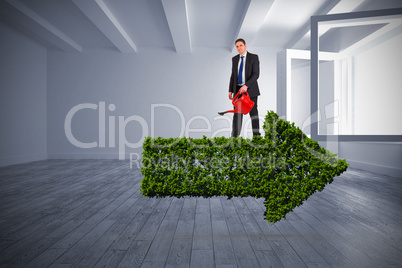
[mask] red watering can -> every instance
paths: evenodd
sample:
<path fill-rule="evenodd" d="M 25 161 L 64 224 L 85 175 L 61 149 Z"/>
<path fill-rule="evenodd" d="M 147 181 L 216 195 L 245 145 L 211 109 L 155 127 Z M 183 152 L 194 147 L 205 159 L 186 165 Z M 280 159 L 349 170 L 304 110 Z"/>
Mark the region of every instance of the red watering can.
<path fill-rule="evenodd" d="M 232 101 L 232 103 L 235 108 L 234 110 L 230 110 L 223 112 L 218 112 L 219 115 L 223 115 L 226 113 L 231 113 L 229 112 L 236 113 L 241 113 L 245 115 L 250 112 L 254 105 L 254 103 L 249 97 L 248 93 L 247 92 L 243 92 L 245 93 L 239 95 L 240 92 L 238 92 Z"/>

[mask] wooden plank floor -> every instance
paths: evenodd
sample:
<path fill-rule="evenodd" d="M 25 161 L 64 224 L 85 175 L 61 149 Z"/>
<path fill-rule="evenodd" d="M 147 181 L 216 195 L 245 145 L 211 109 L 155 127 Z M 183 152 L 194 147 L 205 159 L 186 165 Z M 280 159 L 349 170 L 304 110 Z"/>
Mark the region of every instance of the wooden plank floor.
<path fill-rule="evenodd" d="M 402 180 L 359 170 L 350 169 L 322 191 L 315 194 L 288 216 L 286 220 L 271 225 L 263 219 L 263 199 L 247 198 L 234 198 L 228 201 L 225 197 L 203 198 L 146 198 L 141 195 L 139 189 L 142 176 L 138 169 L 130 169 L 128 162 L 116 160 L 48 160 L 0 168 L 0 267 L 7 267 L 324 267 L 402 267 Z"/>

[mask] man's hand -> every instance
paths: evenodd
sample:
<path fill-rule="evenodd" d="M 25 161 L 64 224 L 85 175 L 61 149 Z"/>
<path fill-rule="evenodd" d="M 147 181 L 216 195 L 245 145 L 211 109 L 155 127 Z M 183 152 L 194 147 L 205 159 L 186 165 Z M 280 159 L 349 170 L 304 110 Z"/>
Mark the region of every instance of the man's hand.
<path fill-rule="evenodd" d="M 243 85 L 240 89 L 239 91 L 241 94 L 247 92 L 248 87 L 245 85 Z"/>
<path fill-rule="evenodd" d="M 229 99 L 232 100 L 233 98 L 233 93 L 231 92 L 229 92 Z"/>

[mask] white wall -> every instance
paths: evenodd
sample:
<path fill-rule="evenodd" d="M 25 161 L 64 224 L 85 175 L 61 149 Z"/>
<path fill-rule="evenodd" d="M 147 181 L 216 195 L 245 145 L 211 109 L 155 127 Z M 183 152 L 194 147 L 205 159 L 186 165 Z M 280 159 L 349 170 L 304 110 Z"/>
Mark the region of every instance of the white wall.
<path fill-rule="evenodd" d="M 397 35 L 376 46 L 370 48 L 355 56 L 355 81 L 353 109 L 354 113 L 354 118 L 353 118 L 355 134 L 360 135 L 402 135 L 402 126 L 401 121 L 402 107 L 401 103 L 402 97 L 402 89 L 401 91 L 402 79 L 401 73 L 402 67 L 402 52 L 401 48 L 402 42 L 402 32 Z"/>
<path fill-rule="evenodd" d="M 318 122 L 318 131 L 320 135 L 329 135 L 334 133 L 334 120 L 337 115 L 334 115 L 334 106 L 335 102 L 334 95 L 334 88 L 335 84 L 334 77 L 334 61 L 320 61 L 319 66 L 319 87 L 318 98 L 319 102 L 318 107 L 320 118 Z"/>
<path fill-rule="evenodd" d="M 196 50 L 189 54 L 178 54 L 172 51 L 157 49 L 140 49 L 138 53 L 123 54 L 112 51 L 88 51 L 74 54 L 55 52 L 48 52 L 48 152 L 50 158 L 117 158 L 120 151 L 126 159 L 132 153 L 141 153 L 142 138 L 146 136 L 177 137 L 182 134 L 181 129 L 205 129 L 199 133 L 183 133 L 187 136 L 198 138 L 204 136 L 229 136 L 232 114 L 221 118 L 216 112 L 232 109 L 231 104 L 227 97 L 231 65 L 231 57 L 236 54 L 225 50 Z M 276 50 L 249 47 L 249 51 L 259 54 L 261 72 L 259 81 L 261 94 L 258 104 L 261 118 L 265 116 L 267 110 L 275 110 L 276 90 Z M 73 145 L 67 138 L 65 124 L 66 116 L 73 107 L 82 104 L 92 104 L 94 109 L 88 108 L 77 111 L 71 119 L 71 132 L 75 139 L 84 143 L 91 143 L 88 149 Z M 151 106 L 160 104 L 172 106 L 155 108 L 154 119 L 151 118 Z M 123 144 L 126 140 L 133 145 L 137 144 L 139 148 L 129 148 Z M 101 112 L 103 103 L 105 103 L 105 113 Z M 132 122 L 118 122 L 132 119 Z M 102 122 L 106 125 L 103 131 Z"/>
<path fill-rule="evenodd" d="M 46 159 L 47 157 L 47 130 L 46 89 L 47 69 L 46 62 L 47 58 L 46 49 L 42 46 L 0 22 L 0 73 L 1 77 L 0 82 L 0 124 L 1 128 L 0 135 L 0 166 L 15 164 L 32 161 Z"/>
<path fill-rule="evenodd" d="M 351 167 L 365 170 L 398 178 L 402 178 L 402 169 L 401 165 L 402 161 L 402 142 L 339 142 L 339 157 L 347 160 Z"/>
<path fill-rule="evenodd" d="M 292 107 L 291 112 L 291 119 L 295 124 L 296 126 L 300 127 L 305 134 L 310 134 L 310 126 L 303 128 L 304 125 L 309 118 L 311 113 L 311 103 L 310 74 L 310 67 L 309 60 L 292 60 L 292 66 L 291 97 L 291 103 Z"/>

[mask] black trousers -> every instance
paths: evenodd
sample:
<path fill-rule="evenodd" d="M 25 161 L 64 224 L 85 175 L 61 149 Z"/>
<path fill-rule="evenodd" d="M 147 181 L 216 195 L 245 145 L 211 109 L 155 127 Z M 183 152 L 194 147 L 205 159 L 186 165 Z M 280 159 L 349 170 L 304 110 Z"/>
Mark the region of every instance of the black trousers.
<path fill-rule="evenodd" d="M 258 135 L 260 135 L 259 128 L 259 121 L 258 108 L 257 104 L 258 96 L 250 98 L 254 103 L 254 105 L 252 109 L 249 113 L 251 120 L 253 135 L 253 136 Z M 239 113 L 234 113 L 233 120 L 231 137 L 235 137 L 239 136 L 241 131 L 243 118 L 243 114 Z M 238 87 L 238 91 L 239 89 L 241 87 Z"/>

